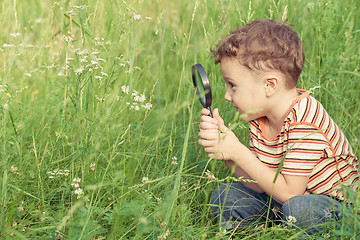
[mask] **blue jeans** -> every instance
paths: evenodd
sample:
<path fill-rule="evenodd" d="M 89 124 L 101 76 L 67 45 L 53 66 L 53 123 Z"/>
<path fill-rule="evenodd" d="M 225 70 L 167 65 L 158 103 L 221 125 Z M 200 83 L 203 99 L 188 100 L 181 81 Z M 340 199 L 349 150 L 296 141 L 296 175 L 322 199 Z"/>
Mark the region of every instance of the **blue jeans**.
<path fill-rule="evenodd" d="M 221 228 L 229 229 L 249 227 L 252 224 L 260 224 L 265 223 L 268 214 L 268 222 L 273 223 L 280 223 L 302 229 L 306 229 L 307 234 L 313 234 L 319 231 L 323 230 L 323 226 L 325 222 L 336 221 L 340 218 L 342 203 L 326 195 L 317 195 L 313 194 L 296 196 L 290 199 L 283 205 L 277 202 L 265 193 L 260 194 L 246 187 L 240 183 L 222 184 L 212 193 L 211 206 Z"/>

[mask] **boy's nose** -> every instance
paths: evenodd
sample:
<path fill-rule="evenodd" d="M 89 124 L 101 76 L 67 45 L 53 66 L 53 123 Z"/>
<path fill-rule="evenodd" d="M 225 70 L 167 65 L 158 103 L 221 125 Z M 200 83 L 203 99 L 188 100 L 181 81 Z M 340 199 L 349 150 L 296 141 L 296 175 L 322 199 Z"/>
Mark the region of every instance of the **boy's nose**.
<path fill-rule="evenodd" d="M 228 92 L 227 90 L 225 93 L 224 99 L 231 102 L 231 97 L 229 93 Z"/>

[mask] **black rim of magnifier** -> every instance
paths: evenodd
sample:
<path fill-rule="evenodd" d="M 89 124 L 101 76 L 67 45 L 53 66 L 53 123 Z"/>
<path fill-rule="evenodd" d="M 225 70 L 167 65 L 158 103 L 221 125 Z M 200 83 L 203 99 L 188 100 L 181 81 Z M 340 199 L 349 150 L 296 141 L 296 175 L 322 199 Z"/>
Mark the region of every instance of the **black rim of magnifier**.
<path fill-rule="evenodd" d="M 198 95 L 200 103 L 206 108 L 211 106 L 212 102 L 212 95 L 209 81 L 206 73 L 202 65 L 200 64 L 196 64 L 192 66 L 192 77 L 194 86 L 196 90 L 196 94 Z M 201 80 L 203 84 L 205 95 L 205 103 L 203 100 L 200 95 L 200 92 L 196 82 L 196 71 L 199 73 Z"/>

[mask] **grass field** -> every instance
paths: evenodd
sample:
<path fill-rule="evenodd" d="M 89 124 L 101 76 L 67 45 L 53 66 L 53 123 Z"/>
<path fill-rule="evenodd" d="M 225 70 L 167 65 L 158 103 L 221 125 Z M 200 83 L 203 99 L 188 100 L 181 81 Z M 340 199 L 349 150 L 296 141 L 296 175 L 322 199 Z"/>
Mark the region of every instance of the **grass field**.
<path fill-rule="evenodd" d="M 154 0 L 74 1 L 9 0 L 0 2 L 0 129 L 0 239 L 250 239 L 296 239 L 304 232 L 282 227 L 271 227 L 266 231 L 250 229 L 241 233 L 219 231 L 208 204 L 213 189 L 221 183 L 229 181 L 229 173 L 221 162 L 209 160 L 197 142 L 198 126 L 201 107 L 196 98 L 191 81 L 191 65 L 201 62 L 209 74 L 213 92 L 213 106 L 218 107 L 227 124 L 238 124 L 235 131 L 242 142 L 248 143 L 247 123 L 234 122 L 235 110 L 223 100 L 224 88 L 219 68 L 214 63 L 209 50 L 231 31 L 255 19 L 271 18 L 279 21 L 286 19 L 300 35 L 305 48 L 306 62 L 298 87 L 312 90 L 313 94 L 325 107 L 350 140 L 356 154 L 360 157 L 360 103 L 359 99 L 360 89 L 360 13 L 358 0 L 283 1 L 259 0 L 215 0 L 181 1 Z M 347 210 L 339 228 L 329 226 L 329 230 L 313 238 L 359 239 L 360 235 L 360 215 Z"/>

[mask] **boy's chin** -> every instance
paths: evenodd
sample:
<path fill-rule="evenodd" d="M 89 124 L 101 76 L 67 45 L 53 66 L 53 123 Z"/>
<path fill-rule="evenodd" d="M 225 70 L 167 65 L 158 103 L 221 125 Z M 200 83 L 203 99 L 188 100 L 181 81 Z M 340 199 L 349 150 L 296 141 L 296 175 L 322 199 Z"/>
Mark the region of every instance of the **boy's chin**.
<path fill-rule="evenodd" d="M 255 120 L 248 117 L 242 117 L 242 119 L 241 117 L 242 121 L 247 122 L 251 122 L 249 121 Z"/>
<path fill-rule="evenodd" d="M 247 122 L 249 122 L 257 119 L 259 117 L 251 114 L 246 115 L 248 114 L 245 114 L 241 117 L 242 121 Z"/>

